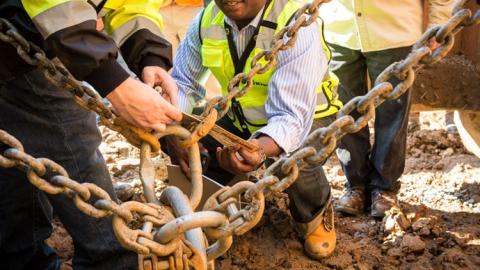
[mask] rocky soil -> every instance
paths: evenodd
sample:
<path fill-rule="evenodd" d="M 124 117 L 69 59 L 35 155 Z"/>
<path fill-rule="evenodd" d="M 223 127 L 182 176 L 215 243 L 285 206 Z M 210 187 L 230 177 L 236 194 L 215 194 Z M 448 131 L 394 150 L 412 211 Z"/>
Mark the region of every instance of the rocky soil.
<path fill-rule="evenodd" d="M 288 198 L 285 194 L 274 198 L 269 203 L 264 217 L 258 226 L 244 236 L 234 238 L 234 244 L 228 252 L 216 261 L 217 269 L 364 269 L 480 269 L 480 159 L 466 152 L 457 134 L 445 132 L 444 112 L 440 111 L 435 113 L 421 113 L 419 129 L 409 132 L 405 174 L 402 177 L 399 195 L 406 225 L 401 229 L 397 226 L 386 232 L 383 220 L 373 219 L 366 214 L 358 217 L 336 215 L 337 245 L 335 253 L 330 257 L 320 262 L 311 260 L 303 254 L 301 243 L 292 226 L 292 220 L 288 212 Z M 141 200 L 141 186 L 138 175 L 138 150 L 132 148 L 117 135 L 103 129 L 104 143 L 100 146 L 114 180 L 117 184 L 135 185 L 135 193 L 133 199 Z M 57 250 L 64 262 L 64 269 L 70 269 L 73 248 L 71 240 L 59 221 L 55 220 L 55 233 L 47 242 Z M 344 192 L 345 178 L 336 157 L 331 157 L 324 167 L 331 183 L 335 200 Z M 163 180 L 167 174 L 163 165 L 169 162 L 168 157 L 160 156 L 155 159 L 159 169 L 156 177 Z"/>

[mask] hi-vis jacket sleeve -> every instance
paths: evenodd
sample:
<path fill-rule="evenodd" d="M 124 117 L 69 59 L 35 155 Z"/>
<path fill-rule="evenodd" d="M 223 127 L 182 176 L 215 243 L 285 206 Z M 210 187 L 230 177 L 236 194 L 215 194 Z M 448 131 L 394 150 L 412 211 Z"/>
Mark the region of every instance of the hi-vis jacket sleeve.
<path fill-rule="evenodd" d="M 130 68 L 139 76 L 144 66 L 151 65 L 156 65 L 167 69 L 171 67 L 171 44 L 161 37 L 162 20 L 158 12 L 163 0 L 43 0 L 21 0 L 23 7 L 46 42 L 46 49 L 52 51 L 65 65 L 77 79 L 89 82 L 104 97 L 130 76 L 116 61 L 117 53 L 119 47 Z M 98 14 L 102 15 L 106 30 L 111 36 L 96 30 L 96 22 Z"/>

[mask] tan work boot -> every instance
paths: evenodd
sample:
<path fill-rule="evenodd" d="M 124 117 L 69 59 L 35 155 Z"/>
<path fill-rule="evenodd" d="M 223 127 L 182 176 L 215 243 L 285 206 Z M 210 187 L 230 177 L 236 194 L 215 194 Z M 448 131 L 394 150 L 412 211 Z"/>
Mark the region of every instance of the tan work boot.
<path fill-rule="evenodd" d="M 352 215 L 359 215 L 363 213 L 365 206 L 366 196 L 366 192 L 365 187 L 361 186 L 356 186 L 354 187 L 348 187 L 346 191 L 338 201 L 335 205 L 335 209 L 340 212 Z"/>
<path fill-rule="evenodd" d="M 304 245 L 305 253 L 311 258 L 319 260 L 323 258 L 327 257 L 332 254 L 335 248 L 336 244 L 336 235 L 334 223 L 334 211 L 332 203 L 331 195 L 325 207 L 320 214 L 321 216 L 321 221 L 317 227 L 311 233 L 307 235 Z"/>

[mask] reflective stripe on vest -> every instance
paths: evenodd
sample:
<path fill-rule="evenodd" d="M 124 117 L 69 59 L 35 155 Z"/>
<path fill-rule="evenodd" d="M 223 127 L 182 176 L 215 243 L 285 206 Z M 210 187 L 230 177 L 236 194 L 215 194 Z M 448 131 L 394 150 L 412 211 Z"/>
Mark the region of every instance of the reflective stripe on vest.
<path fill-rule="evenodd" d="M 201 53 L 203 66 L 207 67 L 217 79 L 222 87 L 222 94 L 226 96 L 228 82 L 236 75 L 235 68 L 239 63 L 234 63 L 229 46 L 227 31 L 224 21 L 224 15 L 213 1 L 205 9 L 202 15 L 199 32 L 202 42 Z M 236 127 L 243 131 L 252 133 L 268 123 L 265 108 L 268 92 L 268 84 L 274 71 L 275 67 L 263 74 L 258 74 L 253 77 L 253 85 L 245 95 L 234 100 L 229 115 L 232 119 Z M 272 0 L 265 9 L 260 23 L 253 50 L 249 53 L 244 66 L 236 73 L 249 71 L 254 56 L 260 52 L 270 48 L 274 35 L 289 23 L 297 10 L 301 7 L 301 3 L 291 0 Z M 331 72 L 317 89 L 317 104 L 315 110 L 315 119 L 335 114 L 342 105 L 337 97 L 336 90 L 338 79 Z M 319 28 L 323 47 L 329 58 L 331 54 L 323 38 L 322 28 Z M 263 65 L 267 62 L 263 57 L 259 62 Z"/>

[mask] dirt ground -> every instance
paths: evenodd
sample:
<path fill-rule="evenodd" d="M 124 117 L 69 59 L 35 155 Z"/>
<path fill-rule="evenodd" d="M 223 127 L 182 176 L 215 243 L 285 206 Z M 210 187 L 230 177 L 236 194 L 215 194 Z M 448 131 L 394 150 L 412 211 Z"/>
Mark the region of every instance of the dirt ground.
<path fill-rule="evenodd" d="M 445 112 L 440 111 L 432 113 L 420 113 L 420 128 L 409 132 L 405 173 L 402 177 L 399 197 L 403 211 L 412 225 L 404 231 L 399 231 L 388 234 L 383 232 L 382 221 L 371 218 L 367 215 L 356 217 L 336 215 L 337 245 L 335 253 L 330 257 L 320 262 L 311 260 L 302 253 L 302 246 L 292 226 L 292 220 L 288 212 L 288 197 L 283 195 L 275 198 L 269 203 L 264 217 L 258 226 L 244 236 L 234 238 L 234 243 L 231 249 L 216 261 L 216 269 L 361 269 L 480 269 L 480 159 L 466 152 L 457 134 L 445 132 Z M 137 170 L 138 163 L 137 150 L 132 148 L 117 135 L 103 129 L 104 143 L 100 146 L 115 182 L 135 185 L 137 194 L 133 198 L 141 201 L 140 186 Z M 55 220 L 55 232 L 47 242 L 57 250 L 65 264 L 64 269 L 70 269 L 73 248 L 71 240 L 59 221 Z M 344 192 L 345 178 L 336 158 L 332 157 L 324 167 L 330 180 L 335 200 Z M 158 157 L 159 167 L 168 162 L 168 158 Z M 167 174 L 161 167 L 158 172 L 158 177 L 162 178 Z"/>

